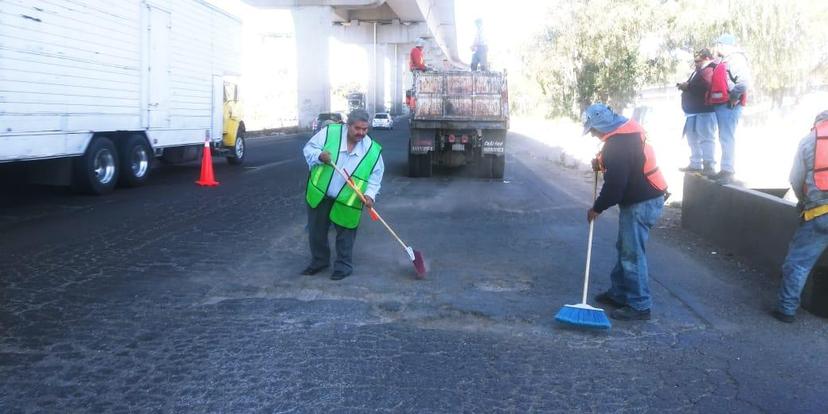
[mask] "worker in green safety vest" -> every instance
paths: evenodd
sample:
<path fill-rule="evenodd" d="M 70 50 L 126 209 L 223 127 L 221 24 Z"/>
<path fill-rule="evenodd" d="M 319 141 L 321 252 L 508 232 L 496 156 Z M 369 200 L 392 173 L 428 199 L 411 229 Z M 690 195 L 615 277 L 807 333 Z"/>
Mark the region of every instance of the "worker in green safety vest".
<path fill-rule="evenodd" d="M 309 241 L 312 259 L 302 275 L 314 275 L 330 266 L 330 251 L 328 239 L 328 231 L 332 222 L 337 231 L 336 246 L 337 255 L 331 279 L 340 280 L 350 275 L 353 269 L 352 254 L 356 231 L 360 221 L 363 207 L 372 208 L 380 188 L 384 170 L 381 145 L 367 135 L 370 117 L 366 110 L 356 109 L 348 115 L 347 125 L 336 123 L 328 125 L 312 137 L 304 147 L 303 152 L 310 170 L 306 192 L 306 200 L 308 204 L 308 219 Z M 344 178 L 329 164 L 333 164 L 348 173 L 356 186 L 365 196 L 365 204 L 360 198 L 346 183 Z"/>

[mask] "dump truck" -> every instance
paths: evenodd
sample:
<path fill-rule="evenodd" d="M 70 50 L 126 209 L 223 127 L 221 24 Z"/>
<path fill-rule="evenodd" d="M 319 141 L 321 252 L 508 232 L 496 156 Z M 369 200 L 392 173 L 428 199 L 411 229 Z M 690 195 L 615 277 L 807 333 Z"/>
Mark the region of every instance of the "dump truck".
<path fill-rule="evenodd" d="M 242 29 L 240 20 L 202 0 L 122 0 L 111 2 L 92 0 L 53 0 L 45 2 L 4 1 L 0 22 L 0 163 L 21 163 L 25 181 L 44 184 L 71 185 L 82 192 L 101 194 L 111 192 L 116 185 L 137 186 L 147 181 L 154 158 L 170 163 L 185 162 L 198 159 L 206 141 L 211 145 L 213 154 L 226 157 L 231 164 L 240 164 L 245 158 L 245 126 L 241 116 L 238 85 Z"/>
<path fill-rule="evenodd" d="M 507 77 L 505 73 L 485 71 L 437 71 L 415 72 L 413 88 L 407 92 L 406 99 L 411 110 L 408 161 L 410 177 L 430 177 L 434 165 L 456 167 L 468 164 L 475 167 L 479 176 L 490 178 L 503 178 L 505 166 L 505 146 L 509 120 Z"/>
<path fill-rule="evenodd" d="M 360 109 L 364 110 L 366 105 L 365 98 L 365 94 L 361 92 L 352 92 L 347 95 L 348 107 L 348 112 L 355 110 Z"/>

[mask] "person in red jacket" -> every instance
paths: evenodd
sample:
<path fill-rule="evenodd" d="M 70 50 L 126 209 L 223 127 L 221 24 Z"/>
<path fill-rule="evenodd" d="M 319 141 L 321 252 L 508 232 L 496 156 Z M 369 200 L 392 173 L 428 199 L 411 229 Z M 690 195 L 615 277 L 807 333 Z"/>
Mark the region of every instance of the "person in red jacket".
<path fill-rule="evenodd" d="M 427 68 L 425 62 L 423 50 L 425 41 L 421 38 L 418 38 L 415 47 L 410 50 L 410 56 L 409 67 L 411 71 L 425 71 Z"/>

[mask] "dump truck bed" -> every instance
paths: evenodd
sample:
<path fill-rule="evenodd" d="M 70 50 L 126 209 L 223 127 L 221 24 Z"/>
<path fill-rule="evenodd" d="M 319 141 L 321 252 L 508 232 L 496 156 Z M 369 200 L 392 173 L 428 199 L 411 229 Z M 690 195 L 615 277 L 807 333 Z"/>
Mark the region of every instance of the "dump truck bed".
<path fill-rule="evenodd" d="M 507 83 L 505 74 L 497 72 L 442 71 L 440 72 L 424 72 L 418 73 L 415 79 L 414 97 L 416 102 L 415 121 L 482 121 L 509 122 Z"/>

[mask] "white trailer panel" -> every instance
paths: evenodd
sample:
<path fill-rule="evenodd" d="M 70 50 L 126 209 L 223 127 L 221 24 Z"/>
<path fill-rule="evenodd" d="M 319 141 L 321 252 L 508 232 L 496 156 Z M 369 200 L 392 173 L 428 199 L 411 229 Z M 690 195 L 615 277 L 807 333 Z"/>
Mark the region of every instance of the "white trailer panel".
<path fill-rule="evenodd" d="M 208 133 L 213 140 L 221 140 L 221 118 L 216 121 L 217 94 L 214 77 L 239 74 L 240 21 L 200 0 L 0 0 L 0 162 L 76 156 L 83 154 L 95 132 L 136 131 L 146 134 L 151 146 L 158 148 L 200 144 Z"/>

